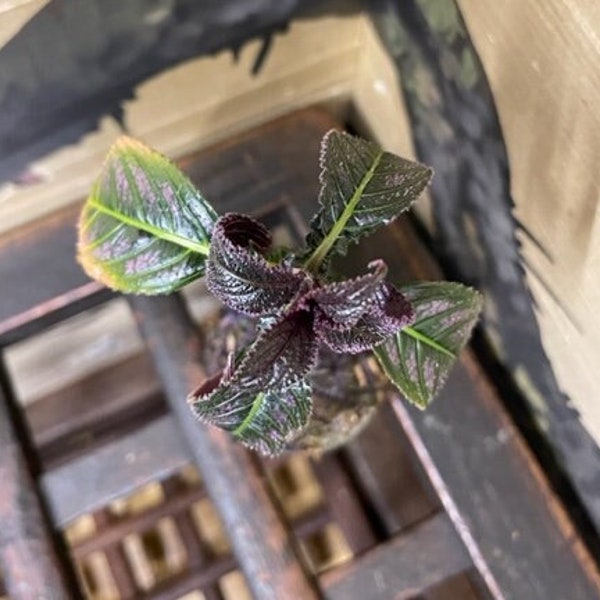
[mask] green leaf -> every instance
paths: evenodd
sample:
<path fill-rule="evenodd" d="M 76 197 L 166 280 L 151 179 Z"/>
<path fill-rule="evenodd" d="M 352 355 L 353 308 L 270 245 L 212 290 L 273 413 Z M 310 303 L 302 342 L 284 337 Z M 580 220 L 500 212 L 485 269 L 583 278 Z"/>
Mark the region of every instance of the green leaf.
<path fill-rule="evenodd" d="M 201 421 L 228 431 L 243 444 L 268 456 L 274 456 L 283 451 L 286 445 L 300 433 L 308 423 L 312 408 L 312 393 L 306 377 L 317 359 L 317 343 L 312 329 L 313 316 L 305 311 L 299 311 L 285 317 L 269 329 L 263 331 L 238 361 L 230 361 L 226 369 L 207 380 L 187 398 L 196 417 Z"/>
<path fill-rule="evenodd" d="M 170 293 L 204 274 L 205 264 L 210 245 L 210 235 L 218 216 L 185 175 L 166 158 L 138 141 L 123 136 L 111 148 L 101 173 L 84 205 L 79 224 L 78 258 L 86 273 L 111 288 L 127 293 L 150 294 Z"/>
<path fill-rule="evenodd" d="M 404 328 L 373 351 L 388 377 L 409 401 L 422 408 L 426 407 L 443 386 L 460 351 L 465 345 L 477 320 L 482 307 L 482 296 L 476 291 L 460 284 L 445 282 L 426 282 L 403 287 L 401 291 L 412 304 L 416 317 L 413 325 Z"/>
<path fill-rule="evenodd" d="M 322 142 L 320 162 L 321 170 L 321 190 L 319 198 L 320 209 L 311 222 L 311 230 L 306 239 L 307 250 L 304 268 L 316 273 L 330 252 L 345 254 L 348 244 L 390 222 L 413 204 L 431 180 L 433 171 L 424 165 L 404 159 L 382 150 L 374 143 L 332 130 L 325 135 Z"/>

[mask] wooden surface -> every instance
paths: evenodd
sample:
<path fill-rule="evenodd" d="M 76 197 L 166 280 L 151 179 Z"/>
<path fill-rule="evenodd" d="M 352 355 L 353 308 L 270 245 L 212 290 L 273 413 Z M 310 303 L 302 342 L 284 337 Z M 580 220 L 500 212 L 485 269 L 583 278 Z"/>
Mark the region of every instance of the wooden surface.
<path fill-rule="evenodd" d="M 5 377 L 4 368 L 0 362 L 0 482 L 0 558 L 6 589 L 12 600 L 66 600 L 71 597 L 59 551 L 34 472 L 31 450 L 23 441 L 26 430 Z"/>
<path fill-rule="evenodd" d="M 161 10 L 173 9 L 173 3 L 161 2 L 149 10 L 142 2 L 132 3 L 130 10 L 148 18 L 146 37 L 139 33 L 143 26 L 126 23 L 141 37 L 130 40 L 140 43 L 143 48 L 105 68 L 115 68 L 114 78 L 94 92 L 99 96 L 112 95 L 120 84 L 128 87 L 131 74 L 122 65 L 131 60 L 140 77 L 134 93 L 118 100 L 128 132 L 174 158 L 184 155 L 291 110 L 317 102 L 331 101 L 333 105 L 350 94 L 360 70 L 362 40 L 367 19 L 356 10 L 356 2 L 328 2 L 322 17 L 297 20 L 285 35 L 275 35 L 268 57 L 258 75 L 251 73 L 263 41 L 255 39 L 240 48 L 237 62 L 229 49 L 212 56 L 195 57 L 175 66 L 166 61 L 163 72 L 149 76 L 155 67 L 151 62 L 161 60 L 147 43 L 148 36 L 157 35 L 155 28 L 168 25 L 168 20 L 160 21 Z M 123 131 L 109 110 L 90 126 L 89 134 L 70 141 L 66 146 L 39 158 L 28 167 L 29 181 L 21 184 L 4 183 L 0 188 L 0 233 L 86 196 L 109 145 Z M 68 4 L 45 15 L 46 26 L 40 25 L 38 32 L 70 57 L 63 67 L 52 68 L 44 75 L 51 84 L 63 88 L 66 102 L 70 100 L 66 91 L 74 86 L 70 69 L 76 68 L 79 58 L 102 64 L 114 44 L 122 44 L 119 14 L 119 0 L 102 8 L 107 12 L 88 44 L 69 31 L 70 24 L 83 17 L 89 26 L 96 8 L 92 2 L 84 15 L 78 15 L 76 7 Z M 36 37 L 10 49 L 26 68 L 32 89 L 38 85 L 43 98 L 44 79 L 35 77 L 47 51 Z M 210 32 L 197 23 L 199 8 L 190 27 L 196 27 L 199 43 L 215 44 Z M 183 38 L 173 51 L 173 60 L 191 40 L 184 27 L 171 29 L 175 38 L 178 32 Z M 269 2 L 262 2 L 249 10 L 264 19 Z M 246 7 L 232 3 L 230 19 L 236 20 Z M 227 26 L 217 22 L 222 37 L 227 37 Z M 152 22 L 152 10 L 158 13 L 159 21 Z M 76 120 L 82 116 L 74 108 L 71 112 Z M 101 68 L 96 83 L 107 73 Z M 206 9 L 218 14 L 217 5 Z M 13 177 L 18 178 L 24 166 Z M 69 128 L 65 123 L 64 134 Z"/>
<path fill-rule="evenodd" d="M 43 6 L 47 4 L 49 0 L 2 0 L 0 3 L 0 48 L 12 38 Z"/>
<path fill-rule="evenodd" d="M 600 271 L 600 181 L 597 175 L 597 161 L 600 154 L 600 110 L 595 99 L 600 93 L 600 4 L 592 0 L 554 0 L 547 2 L 525 2 L 509 0 L 484 6 L 475 0 L 458 0 L 459 5 L 490 82 L 502 127 L 509 156 L 513 196 L 516 204 L 516 216 L 530 234 L 520 234 L 528 281 L 533 293 L 544 343 L 560 385 L 580 412 L 584 422 L 600 443 L 600 371 L 597 367 L 600 362 L 600 286 L 597 275 Z"/>
<path fill-rule="evenodd" d="M 576 532 L 517 431 L 499 402 L 496 393 L 472 355 L 466 350 L 439 396 L 425 412 L 408 406 L 399 398 L 392 405 L 411 443 L 416 449 L 438 496 L 470 551 L 472 559 L 495 598 L 546 598 L 551 592 L 557 598 L 596 599 L 600 589 L 597 569 L 582 543 L 576 541 Z M 369 244 L 362 244 L 351 252 L 350 265 L 366 264 L 377 256 L 389 262 L 391 280 L 438 279 L 440 270 L 424 251 L 410 227 L 400 222 L 381 233 Z M 581 579 L 582 567 L 588 575 Z M 389 407 L 382 407 L 382 412 L 389 411 Z"/>
<path fill-rule="evenodd" d="M 470 565 L 470 559 L 466 551 L 455 543 L 456 534 L 450 521 L 442 514 L 414 527 L 404 535 L 399 535 L 389 542 L 379 546 L 351 565 L 338 569 L 324 578 L 324 583 L 327 590 L 325 597 L 331 600 L 343 600 L 354 597 L 363 600 L 388 600 L 391 596 L 396 600 L 410 600 L 415 594 L 468 569 Z"/>
<path fill-rule="evenodd" d="M 514 216 L 515 203 L 511 190 L 511 166 L 497 112 L 492 90 L 461 15 L 454 3 L 433 3 L 426 0 L 372 0 L 372 14 L 380 34 L 396 63 L 410 118 L 415 145 L 420 159 L 432 166 L 436 174 L 431 187 L 434 233 L 433 242 L 447 275 L 468 282 L 485 293 L 481 327 L 485 335 L 491 364 L 496 363 L 498 385 L 513 392 L 508 402 L 512 412 L 530 436 L 536 453 L 549 465 L 554 465 L 553 484 L 570 492 L 574 513 L 582 513 L 582 503 L 600 531 L 600 449 L 596 440 L 582 422 L 575 403 L 560 389 L 536 315 L 535 303 L 526 274 L 519 241 L 519 236 L 526 235 L 535 243 L 534 235 Z"/>
<path fill-rule="evenodd" d="M 600 9 L 594 0 L 551 0 L 539 4 L 505 0 L 490 7 L 472 0 L 457 1 L 491 86 L 507 148 L 511 180 L 505 182 L 516 203 L 516 217 L 523 227 L 509 221 L 490 228 L 491 238 L 513 225 L 525 260 L 526 285 L 532 290 L 543 347 L 558 381 L 557 386 L 552 371 L 527 365 L 518 340 L 508 353 L 497 335 L 495 303 L 488 301 L 492 338 L 509 367 L 521 390 L 528 396 L 541 429 L 558 440 L 556 452 L 569 454 L 564 462 L 574 476 L 579 492 L 588 496 L 587 507 L 600 516 L 597 442 L 600 435 L 600 403 L 594 402 L 599 388 L 600 322 L 597 314 L 600 292 L 595 275 L 600 268 L 600 238 L 598 222 L 599 189 L 594 166 L 598 154 L 600 114 L 593 103 L 600 87 L 598 34 Z M 138 86 L 136 99 L 125 104 L 125 122 L 131 131 L 171 155 L 182 155 L 201 143 L 205 145 L 298 105 L 325 100 L 362 131 L 371 134 L 392 150 L 408 155 L 412 154 L 409 123 L 395 70 L 374 35 L 367 18 L 351 2 L 326 3 L 319 18 L 295 21 L 287 34 L 276 37 L 263 70 L 256 78 L 249 75 L 260 46 L 258 42 L 244 48 L 236 65 L 228 53 L 186 62 Z M 78 199 L 88 188 L 103 153 L 120 129 L 109 115 L 101 121 L 98 130 L 78 143 L 42 158 L 17 185 L 7 184 L 0 189 L 0 230 L 5 230 Z M 36 380 L 31 376 L 40 354 L 10 351 L 7 362 L 24 373 L 30 387 L 18 388 L 19 398 L 33 400 L 46 394 L 65 363 L 56 362 Z M 6 2 L 1 4 L 0 39 L 10 37 L 43 2 Z M 456 19 L 452 2 L 437 8 L 425 0 L 414 3 L 431 7 L 432 27 L 452 44 Z M 470 86 L 475 72 L 472 57 L 467 51 L 458 66 L 451 60 L 434 60 Z M 0 331 L 0 338 L 12 342 L 36 329 L 25 309 L 9 324 L 12 334 Z M 468 107 L 461 122 L 466 136 L 478 129 L 471 116 L 478 113 Z M 23 306 L 53 282 L 44 280 L 44 285 L 29 285 Z M 481 224 L 455 215 L 473 239 Z M 90 306 L 103 299 L 85 287 L 77 291 Z M 428 92 L 427 75 L 421 70 L 422 78 L 408 83 L 415 89 Z M 431 111 L 422 120 L 437 124 L 443 135 L 447 124 L 434 118 Z M 27 278 L 26 274 L 0 270 L 3 279 Z M 59 319 L 65 315 L 47 303 L 38 317 L 50 311 Z M 482 255 L 476 241 L 469 260 L 477 263 Z M 65 232 L 62 244 L 70 251 L 73 230 Z M 440 98 L 430 90 L 426 95 L 431 109 Z M 487 183 L 506 176 L 502 167 L 496 175 L 487 176 Z M 476 163 L 488 155 L 481 149 L 473 153 Z M 429 209 L 420 210 L 431 226 L 434 222 Z M 547 408 L 549 396 L 554 396 L 558 408 Z M 488 273 L 503 273 L 500 262 L 497 269 L 483 269 Z M 571 406 L 582 413 L 582 428 Z M 212 86 L 196 86 L 197 81 L 210 81 Z M 475 177 L 470 189 L 481 187 Z M 18 323 L 29 323 L 27 331 Z"/>

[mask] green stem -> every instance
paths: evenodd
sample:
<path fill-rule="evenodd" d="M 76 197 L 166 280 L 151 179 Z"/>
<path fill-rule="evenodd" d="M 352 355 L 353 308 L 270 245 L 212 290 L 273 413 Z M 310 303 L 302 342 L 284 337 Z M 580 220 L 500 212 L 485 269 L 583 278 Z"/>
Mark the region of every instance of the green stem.
<path fill-rule="evenodd" d="M 383 151 L 380 151 L 374 160 L 370 168 L 364 176 L 359 185 L 354 192 L 350 200 L 346 205 L 340 217 L 334 224 L 330 231 L 311 255 L 305 262 L 303 266 L 308 272 L 316 273 L 325 258 L 346 226 L 363 194 L 366 187 L 374 175 L 383 155 Z"/>

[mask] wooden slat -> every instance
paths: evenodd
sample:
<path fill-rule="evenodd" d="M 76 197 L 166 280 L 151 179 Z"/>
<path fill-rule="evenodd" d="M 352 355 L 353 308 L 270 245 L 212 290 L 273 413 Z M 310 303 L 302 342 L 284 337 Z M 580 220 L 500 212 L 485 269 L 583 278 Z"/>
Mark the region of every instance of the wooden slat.
<path fill-rule="evenodd" d="M 470 559 L 456 535 L 451 522 L 445 515 L 440 514 L 412 528 L 404 533 L 381 545 L 352 563 L 326 574 L 321 580 L 325 590 L 325 597 L 329 600 L 345 600 L 353 598 L 364 600 L 409 600 L 434 585 L 469 568 L 471 563 Z"/>
<path fill-rule="evenodd" d="M 85 455 L 48 472 L 42 476 L 42 485 L 48 500 L 54 522 L 57 527 L 64 526 L 81 514 L 93 511 L 145 484 L 167 476 L 180 469 L 191 461 L 191 454 L 181 438 L 181 433 L 171 416 L 164 416 L 132 433 L 95 450 L 92 454 Z"/>
<path fill-rule="evenodd" d="M 339 456 L 332 454 L 328 454 L 313 463 L 315 472 L 318 476 L 331 511 L 336 517 L 336 521 L 342 530 L 345 538 L 354 555 L 358 555 L 375 546 L 378 540 L 372 524 L 359 500 L 357 492 L 347 473 L 342 467 Z"/>
<path fill-rule="evenodd" d="M 119 594 L 119 600 L 130 600 L 136 596 L 138 592 L 138 587 L 130 564 L 123 547 L 120 543 L 108 544 L 103 553 L 109 566 L 112 577 Z M 103 531 L 113 523 L 113 516 L 108 510 L 104 509 L 94 514 L 94 521 L 97 529 Z"/>
<path fill-rule="evenodd" d="M 29 225 L 2 238 L 0 242 L 0 280 L 12 282 L 10 293 L 0 295 L 0 345 L 12 343 L 33 334 L 47 326 L 107 300 L 113 294 L 102 286 L 89 280 L 75 261 L 76 228 L 77 208 L 70 208 L 42 222 Z"/>
<path fill-rule="evenodd" d="M 33 468 L 26 431 L 4 378 L 4 369 L 0 362 L 0 556 L 0 563 L 7 592 L 12 600 L 67 600 L 71 595 L 60 556 L 37 484 L 34 478 Z"/>
<path fill-rule="evenodd" d="M 153 527 L 160 519 L 168 516 L 176 518 L 190 508 L 194 502 L 198 501 L 206 496 L 206 492 L 199 486 L 182 492 L 149 509 L 126 518 L 109 520 L 105 519 L 96 534 L 73 544 L 72 549 L 73 556 L 79 559 L 95 551 L 103 551 L 106 547 L 114 545 L 132 533 L 142 533 Z"/>
<path fill-rule="evenodd" d="M 26 414 L 35 444 L 39 449 L 42 466 L 46 471 L 67 460 L 72 459 L 128 432 L 164 414 L 167 410 L 162 391 L 149 357 L 145 353 L 130 357 L 115 365 L 102 369 L 42 398 L 26 407 Z"/>
<path fill-rule="evenodd" d="M 411 461 L 409 444 L 391 409 L 387 404 L 379 409 L 373 420 L 357 439 L 353 441 L 343 450 L 353 468 L 362 491 L 369 503 L 375 510 L 381 526 L 387 536 L 392 536 L 439 511 L 440 505 L 433 491 L 428 488 L 426 478 L 420 477 L 414 463 L 415 457 Z"/>
<path fill-rule="evenodd" d="M 205 547 L 198 533 L 196 524 L 189 510 L 189 504 L 184 510 L 180 511 L 173 515 L 173 520 L 183 544 L 187 557 L 187 565 L 190 570 L 195 570 L 200 569 L 208 565 L 211 559 L 211 554 Z M 161 484 L 166 497 L 166 501 L 175 501 L 183 494 L 187 491 L 184 485 L 173 477 L 166 480 Z M 205 600 L 224 600 L 219 586 L 215 583 L 203 589 Z"/>
<path fill-rule="evenodd" d="M 506 413 L 498 396 L 472 358 L 466 353 L 441 394 L 426 411 L 406 408 L 397 401 L 394 406 L 412 445 L 421 451 L 419 456 L 443 501 L 445 509 L 456 519 L 455 524 L 467 544 L 487 586 L 498 597 L 544 599 L 550 594 L 575 600 L 596 598 L 600 590 L 597 572 L 590 557 L 560 504 Z M 363 265 L 377 256 L 389 262 L 391 280 L 439 279 L 439 271 L 408 223 L 400 221 L 351 252 L 350 264 Z"/>

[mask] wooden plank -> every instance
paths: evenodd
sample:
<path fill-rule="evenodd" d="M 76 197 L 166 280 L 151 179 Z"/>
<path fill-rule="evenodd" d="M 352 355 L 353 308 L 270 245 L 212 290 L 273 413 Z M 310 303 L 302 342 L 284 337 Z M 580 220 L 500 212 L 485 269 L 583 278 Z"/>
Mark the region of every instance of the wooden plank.
<path fill-rule="evenodd" d="M 189 570 L 197 570 L 206 567 L 209 563 L 212 557 L 210 552 L 206 549 L 200 536 L 195 522 L 189 510 L 190 506 L 188 505 L 187 509 L 178 512 L 173 518 L 178 534 L 182 541 L 187 557 L 187 565 Z M 173 478 L 163 481 L 162 486 L 167 502 L 173 502 L 187 492 L 186 486 L 182 485 L 181 481 L 180 482 Z M 217 583 L 203 588 L 204 600 L 225 600 Z"/>
<path fill-rule="evenodd" d="M 191 454 L 182 439 L 178 428 L 171 416 L 164 416 L 126 436 L 113 441 L 84 456 L 50 470 L 42 476 L 42 485 L 49 504 L 54 524 L 58 527 L 63 527 L 78 516 L 99 509 L 111 501 L 159 478 L 166 477 L 191 462 Z"/>
<path fill-rule="evenodd" d="M 330 453 L 313 462 L 315 472 L 318 477 L 331 512 L 335 517 L 336 522 L 340 527 L 348 544 L 354 555 L 359 555 L 376 545 L 378 540 L 374 528 L 361 504 L 356 488 L 341 463 L 340 456 Z"/>
<path fill-rule="evenodd" d="M 454 1 L 441 5 L 423 0 L 373 0 L 373 17 L 397 67 L 413 128 L 416 149 L 421 160 L 431 165 L 436 173 L 431 186 L 436 248 L 450 275 L 474 284 L 486 294 L 482 323 L 491 348 L 528 403 L 519 408 L 522 416 L 526 412 L 532 430 L 537 427 L 540 451 L 556 460 L 561 477 L 565 471 L 600 532 L 600 447 L 559 385 L 547 352 L 549 337 L 537 324 L 541 306 L 535 304 L 530 285 L 533 281 L 538 293 L 546 277 L 554 277 L 553 259 L 567 272 L 534 299 L 543 300 L 542 315 L 553 302 L 552 342 L 574 332 L 571 311 L 575 307 L 585 316 L 572 340 L 586 339 L 576 350 L 560 342 L 555 352 L 566 359 L 560 367 L 564 381 L 586 388 L 582 405 L 598 415 L 595 394 L 597 348 L 588 354 L 585 349 L 597 339 L 598 321 L 595 309 L 597 294 L 594 251 L 599 247 L 594 205 L 597 201 L 596 182 L 588 175 L 594 172 L 598 143 L 597 128 L 588 123 L 578 130 L 577 140 L 585 141 L 588 167 L 580 172 L 584 162 L 565 163 L 561 145 L 554 139 L 556 118 L 542 98 L 562 87 L 551 86 L 541 95 L 536 85 L 528 89 L 535 100 L 535 123 L 543 123 L 545 145 L 540 145 L 537 127 L 523 127 L 524 106 L 511 115 L 513 132 L 524 137 L 514 139 L 522 162 L 510 162 L 494 100 L 484 70 Z M 512 51 L 501 57 L 494 53 L 502 75 L 498 82 L 506 94 L 519 94 L 518 85 L 503 87 L 519 76 L 503 77 L 509 63 L 519 65 L 520 77 L 528 82 L 531 65 L 522 57 L 521 42 L 537 40 L 537 52 L 548 62 L 548 72 L 558 83 L 564 73 L 545 51 L 552 47 L 579 63 L 573 51 L 576 46 L 566 45 L 554 29 L 543 31 L 548 24 L 523 28 L 524 19 L 532 23 L 531 14 L 554 13 L 579 15 L 560 21 L 566 30 L 576 31 L 598 21 L 594 11 L 575 9 L 575 2 L 548 1 L 521 14 L 519 1 L 510 3 L 510 15 L 501 8 L 485 16 L 489 28 L 479 36 L 494 40 L 491 24 L 503 23 Z M 523 201 L 528 202 L 533 195 L 558 243 L 537 243 L 538 231 L 531 232 L 515 218 L 511 169 L 516 166 L 521 174 Z M 538 278 L 527 278 L 521 248 L 523 238 L 529 237 L 528 247 L 536 246 L 537 262 Z M 576 78 L 570 83 L 577 91 L 561 93 L 559 107 L 568 107 L 581 92 Z M 572 110 L 559 124 L 566 144 L 572 142 Z M 573 191 L 582 195 L 583 213 L 564 199 Z M 584 266 L 584 247 L 590 250 L 589 272 Z M 594 114 L 580 107 L 581 123 Z M 593 51 L 588 36 L 576 43 Z M 533 78 L 548 84 L 546 70 Z M 574 168 L 573 176 L 562 175 L 567 165 Z M 566 190 L 564 179 L 576 184 Z M 472 9 L 483 16 L 486 10 Z M 494 41 L 484 44 L 495 48 Z"/>
<path fill-rule="evenodd" d="M 132 569 L 125 552 L 121 544 L 114 544 L 105 548 L 103 554 L 109 566 L 112 577 L 119 594 L 119 600 L 131 600 L 137 595 L 138 589 Z M 106 508 L 95 513 L 93 517 L 96 528 L 102 531 L 111 525 L 114 517 Z"/>
<path fill-rule="evenodd" d="M 357 439 L 353 440 L 344 450 L 344 454 L 348 458 L 362 492 L 375 512 L 382 528 L 388 536 L 396 535 L 407 528 L 437 512 L 440 507 L 439 501 L 430 487 L 426 478 L 421 477 L 410 455 L 409 444 L 390 407 L 386 404 L 379 409 L 373 420 Z"/>
<path fill-rule="evenodd" d="M 329 600 L 345 600 L 352 598 L 363 600 L 408 600 L 416 596 L 435 584 L 464 571 L 470 567 L 471 561 L 454 531 L 452 523 L 445 515 L 439 514 L 412 528 L 404 533 L 377 547 L 352 563 L 334 570 L 324 575 L 321 581 L 325 591 L 325 597 Z"/>
<path fill-rule="evenodd" d="M 485 583 L 496 597 L 542 599 L 550 596 L 587 599 L 596 598 L 600 590 L 597 572 L 590 557 L 559 502 L 505 411 L 497 394 L 491 387 L 480 367 L 466 354 L 440 395 L 426 411 L 407 408 L 398 400 L 393 404 L 411 444 L 415 447 L 447 511 L 452 517 Z M 350 252 L 348 265 L 363 265 L 380 256 L 389 264 L 391 280 L 439 279 L 439 270 L 408 223 L 400 221 Z"/>
<path fill-rule="evenodd" d="M 42 466 L 45 470 L 51 469 L 58 464 L 90 451 L 94 448 L 160 416 L 167 411 L 162 391 L 149 357 L 144 353 L 129 358 L 109 368 L 104 368 L 42 398 L 26 407 L 26 414 L 35 444 L 39 449 Z"/>
<path fill-rule="evenodd" d="M 0 479 L 1 483 L 0 504 L 0 564 L 6 589 L 12 600 L 66 600 L 72 597 L 65 569 L 66 560 L 62 561 L 57 543 L 38 487 L 33 474 L 32 456 L 28 451 L 27 434 L 5 379 L 2 365 L 0 363 Z"/>
<path fill-rule="evenodd" d="M 501 7 L 496 3 L 487 10 L 472 0 L 457 1 L 483 65 L 494 97 L 508 153 L 516 215 L 524 229 L 519 237 L 528 281 L 536 302 L 536 312 L 545 346 L 560 386 L 580 412 L 584 424 L 600 444 L 600 404 L 596 400 L 600 383 L 600 318 L 597 308 L 600 303 L 600 288 L 597 277 L 600 266 L 600 196 L 596 168 L 600 147 L 600 111 L 596 103 L 588 101 L 600 94 L 599 47 L 600 11 L 597 1 L 555 0 L 524 4 L 518 0 L 507 0 Z"/>
<path fill-rule="evenodd" d="M 75 226 L 77 209 L 68 209 L 43 222 L 29 225 L 3 238 L 0 242 L 0 280 L 11 282 L 10 294 L 0 294 L 0 345 L 9 344 L 29 336 L 45 327 L 80 311 L 105 301 L 113 295 L 102 286 L 89 280 L 77 264 L 75 258 L 76 231 Z"/>

